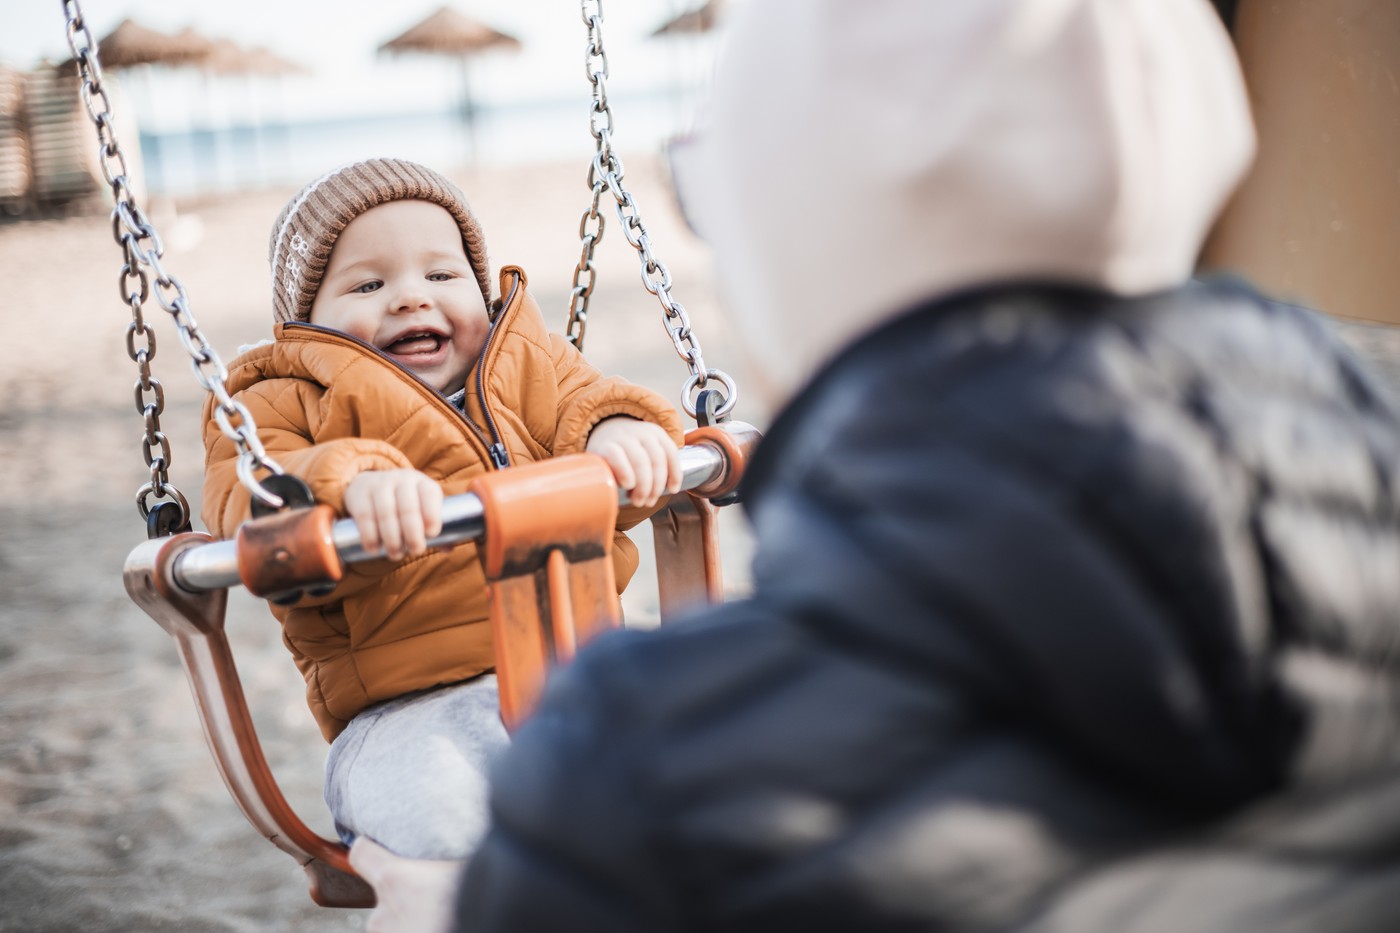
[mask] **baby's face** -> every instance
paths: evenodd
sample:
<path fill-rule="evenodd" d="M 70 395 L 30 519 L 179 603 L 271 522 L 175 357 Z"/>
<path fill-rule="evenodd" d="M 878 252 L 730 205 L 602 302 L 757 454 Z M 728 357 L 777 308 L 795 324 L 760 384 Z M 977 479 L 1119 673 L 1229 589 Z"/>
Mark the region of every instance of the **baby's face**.
<path fill-rule="evenodd" d="M 310 314 L 310 322 L 345 332 L 372 345 L 446 395 L 460 390 L 479 355 L 490 326 L 484 300 L 464 249 L 460 229 L 445 208 L 422 200 L 399 200 L 377 206 L 354 218 L 337 239 Z"/>

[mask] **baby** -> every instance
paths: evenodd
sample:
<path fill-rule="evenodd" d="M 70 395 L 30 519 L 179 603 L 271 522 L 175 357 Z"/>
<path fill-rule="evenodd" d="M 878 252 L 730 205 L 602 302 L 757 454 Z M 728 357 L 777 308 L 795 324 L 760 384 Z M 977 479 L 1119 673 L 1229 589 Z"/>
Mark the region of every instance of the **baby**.
<path fill-rule="evenodd" d="M 325 795 L 342 839 L 370 838 L 400 857 L 464 860 L 486 829 L 486 765 L 507 742 L 499 717 L 485 583 L 474 545 L 430 551 L 426 542 L 441 530 L 443 501 L 486 471 L 586 450 L 603 456 L 634 507 L 623 510 L 613 552 L 619 588 L 636 569 L 636 550 L 622 532 L 679 487 L 679 418 L 667 402 L 649 390 L 600 374 L 564 339 L 547 331 L 520 268 L 504 267 L 494 301 L 483 235 L 459 189 L 431 169 L 402 160 L 372 159 L 334 171 L 308 185 L 282 210 L 270 241 L 276 339 L 247 351 L 229 366 L 229 391 L 252 412 L 269 456 L 309 484 L 316 499 L 355 519 L 368 551 L 383 550 L 387 559 L 351 565 L 332 594 L 272 608 L 307 685 L 309 704 L 330 746 Z M 237 451 L 206 413 L 205 524 L 229 537 L 249 515 L 249 495 L 236 478 Z"/>

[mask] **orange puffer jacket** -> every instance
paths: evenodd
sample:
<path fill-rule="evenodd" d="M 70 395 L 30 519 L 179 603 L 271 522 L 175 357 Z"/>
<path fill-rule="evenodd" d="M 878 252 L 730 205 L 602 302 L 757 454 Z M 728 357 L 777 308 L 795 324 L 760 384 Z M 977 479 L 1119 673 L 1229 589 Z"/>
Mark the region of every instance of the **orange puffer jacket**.
<path fill-rule="evenodd" d="M 447 495 L 463 493 L 472 480 L 492 467 L 491 444 L 502 443 L 513 465 L 583 451 L 591 428 L 606 416 L 627 415 L 658 423 L 680 443 L 680 420 L 674 408 L 652 391 L 597 372 L 564 338 L 549 333 L 520 269 L 506 266 L 500 276 L 502 310 L 468 386 L 465 418 L 442 395 L 370 346 L 340 332 L 304 323 L 278 324 L 275 341 L 249 350 L 229 366 L 229 391 L 251 411 L 269 456 L 310 485 L 317 501 L 341 511 L 348 482 L 361 471 L 413 467 L 439 482 Z M 306 681 L 309 704 L 328 742 L 365 706 L 407 693 L 475 676 L 495 666 L 484 579 L 474 544 L 399 561 L 353 563 L 332 595 L 270 608 L 283 625 L 284 639 Z M 232 536 L 249 514 L 249 495 L 236 478 L 237 450 L 212 421 L 212 400 L 205 408 L 206 479 L 202 518 L 215 535 Z M 637 565 L 636 548 L 619 530 L 613 552 L 619 588 L 629 580 Z M 618 528 L 639 522 L 648 512 L 624 509 Z"/>

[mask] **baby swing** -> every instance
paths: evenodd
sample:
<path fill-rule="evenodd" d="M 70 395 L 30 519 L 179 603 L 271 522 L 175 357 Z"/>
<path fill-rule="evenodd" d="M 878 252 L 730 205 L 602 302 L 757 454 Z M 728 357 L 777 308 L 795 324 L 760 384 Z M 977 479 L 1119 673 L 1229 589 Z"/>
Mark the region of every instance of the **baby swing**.
<path fill-rule="evenodd" d="M 328 506 L 314 504 L 306 486 L 266 455 L 249 412 L 227 392 L 225 366 L 192 317 L 185 288 L 162 266 L 162 241 L 136 200 L 115 128 L 96 48 L 77 0 L 63 0 L 67 37 L 80 77 L 80 97 L 98 133 L 101 170 L 114 198 L 111 230 L 124 255 L 118 285 L 132 316 L 126 335 L 127 352 L 139 369 L 134 402 L 146 425 L 141 449 L 151 477 L 135 494 L 150 539 L 131 551 L 123 572 L 128 593 L 174 638 L 215 763 L 236 803 L 255 828 L 304 867 L 317 905 L 373 907 L 375 893 L 350 869 L 346 846 L 313 833 L 294 813 L 275 782 L 261 749 L 223 627 L 228 588 L 240 583 L 256 596 L 288 600 L 335 585 L 347 563 L 376 558 L 362 549 L 354 522 L 336 519 Z M 502 717 L 511 728 L 529 713 L 551 665 L 568 661 L 586 639 L 621 622 L 608 553 L 620 496 L 603 460 L 583 454 L 491 472 L 445 503 L 443 531 L 430 546 L 478 541 L 490 593 Z M 760 437 L 753 427 L 727 418 L 737 399 L 736 385 L 725 372 L 707 368 L 683 306 L 672 298 L 670 273 L 655 256 L 635 200 L 622 184 L 623 165 L 612 149 L 612 113 L 605 94 L 608 63 L 603 46 L 601 0 L 581 0 L 589 38 L 585 62 L 592 87 L 590 130 L 597 144 L 588 175 L 592 201 L 580 220 L 581 255 L 574 274 L 566 336 L 581 350 L 596 274 L 592 256 L 604 229 L 602 194 L 612 194 L 624 235 L 640 258 L 642 283 L 662 304 L 668 334 L 691 372 L 682 389 L 682 406 L 697 422 L 680 453 L 685 491 L 652 517 L 662 617 L 721 596 L 716 506 L 732 501 L 748 456 Z M 191 530 L 191 506 L 167 476 L 172 446 L 160 426 L 164 390 L 151 371 L 156 339 L 142 312 L 153 290 L 159 306 L 172 316 L 199 384 L 216 398 L 215 421 L 239 449 L 238 475 L 253 497 L 254 515 L 229 542 Z"/>

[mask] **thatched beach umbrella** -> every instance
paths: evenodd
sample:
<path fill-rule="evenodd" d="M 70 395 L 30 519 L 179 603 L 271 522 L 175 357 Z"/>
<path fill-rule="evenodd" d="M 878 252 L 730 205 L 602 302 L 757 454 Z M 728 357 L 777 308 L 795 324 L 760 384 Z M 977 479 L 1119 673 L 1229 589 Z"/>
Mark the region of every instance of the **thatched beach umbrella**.
<path fill-rule="evenodd" d="M 246 63 L 250 73 L 263 76 L 274 77 L 310 74 L 310 69 L 298 63 L 278 55 L 261 46 L 253 46 L 245 49 Z"/>
<path fill-rule="evenodd" d="M 652 33 L 653 37 L 691 33 L 700 33 L 707 32 L 714 28 L 723 12 L 724 0 L 708 0 L 702 6 L 683 13 L 666 22 Z"/>
<path fill-rule="evenodd" d="M 202 43 L 185 41 L 182 37 L 171 36 L 140 25 L 126 18 L 110 33 L 98 42 L 98 56 L 105 69 L 119 69 L 142 65 L 179 65 L 193 63 L 205 54 Z"/>
<path fill-rule="evenodd" d="M 138 107 L 138 112 L 148 113 L 155 109 L 148 66 L 182 67 L 197 64 L 208 52 L 208 41 L 191 33 L 175 36 L 169 35 L 139 24 L 130 19 L 125 19 L 109 33 L 98 41 L 97 51 L 100 63 L 105 71 L 127 71 L 134 75 L 142 75 L 144 107 Z M 149 137 L 152 161 L 159 165 L 160 160 L 154 136 Z M 66 73 L 76 72 L 77 62 L 70 59 L 58 67 Z"/>
<path fill-rule="evenodd" d="M 202 36 L 187 27 L 175 37 L 188 43 L 191 48 L 199 50 L 199 56 L 190 62 L 208 72 L 218 75 L 279 76 L 310 73 L 308 68 L 274 53 L 262 46 L 242 46 L 228 38 L 210 39 Z"/>
<path fill-rule="evenodd" d="M 518 39 L 464 15 L 445 5 L 400 35 L 382 44 L 379 50 L 391 52 L 425 52 L 439 54 L 465 56 L 496 48 L 519 48 L 521 44 Z"/>
<path fill-rule="evenodd" d="M 129 19 L 125 19 L 98 43 L 98 56 L 103 70 L 114 71 L 149 65 L 179 66 L 196 63 L 207 54 L 209 42 L 187 30 L 179 36 L 168 35 L 138 24 Z M 76 71 L 76 60 L 68 59 L 58 66 L 64 72 Z"/>
<path fill-rule="evenodd" d="M 708 82 L 713 59 L 713 48 L 707 50 L 704 37 L 716 28 L 725 13 L 725 0 L 708 0 L 704 4 L 677 15 L 653 31 L 650 35 L 675 45 L 668 59 L 673 73 L 672 103 L 678 128 L 685 124 L 687 114 L 693 111 L 695 97 Z"/>
<path fill-rule="evenodd" d="M 461 64 L 462 96 L 461 115 L 467 130 L 469 146 L 474 149 L 473 130 L 474 108 L 470 90 L 469 71 L 470 60 L 481 53 L 497 49 L 517 49 L 521 47 L 519 39 L 471 18 L 445 5 L 401 34 L 383 43 L 378 50 L 383 53 L 423 53 L 459 59 Z"/>
<path fill-rule="evenodd" d="M 197 32 L 191 27 L 186 27 L 171 37 L 182 46 L 188 56 L 181 64 L 205 66 L 210 55 L 215 51 L 217 42 Z"/>
<path fill-rule="evenodd" d="M 221 79 L 233 79 L 242 85 L 245 100 L 252 117 L 250 145 L 254 163 L 253 170 L 259 183 L 266 180 L 263 108 L 259 86 L 263 79 L 308 73 L 307 69 L 264 48 L 243 46 L 227 38 L 205 39 L 187 29 L 181 36 L 188 34 L 194 44 L 203 43 L 206 52 L 197 64 L 202 71 Z M 206 169 L 218 168 L 219 160 L 218 146 L 211 127 L 203 162 Z M 222 121 L 227 138 L 225 149 L 228 154 L 237 151 L 231 121 L 227 117 Z M 243 172 L 246 180 L 247 165 L 241 168 L 235 160 L 231 165 L 223 167 L 231 178 Z M 205 100 L 216 100 L 206 87 Z M 286 145 L 285 132 L 281 143 Z"/>
<path fill-rule="evenodd" d="M 211 73 L 219 75 L 246 74 L 250 72 L 251 61 L 246 50 L 230 39 L 222 38 L 208 41 L 206 54 L 197 62 L 200 68 Z"/>

